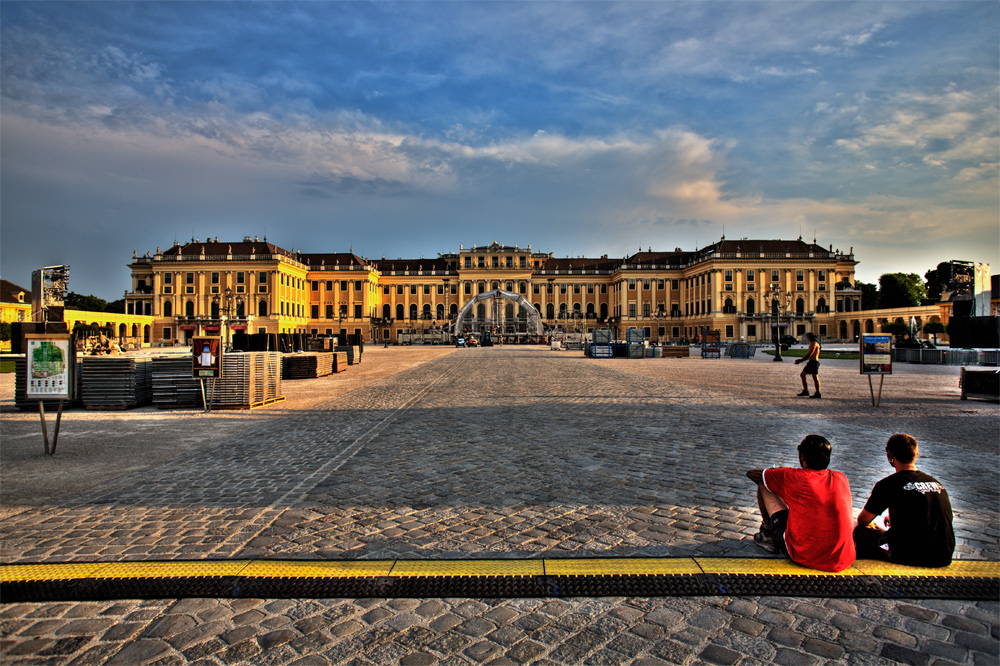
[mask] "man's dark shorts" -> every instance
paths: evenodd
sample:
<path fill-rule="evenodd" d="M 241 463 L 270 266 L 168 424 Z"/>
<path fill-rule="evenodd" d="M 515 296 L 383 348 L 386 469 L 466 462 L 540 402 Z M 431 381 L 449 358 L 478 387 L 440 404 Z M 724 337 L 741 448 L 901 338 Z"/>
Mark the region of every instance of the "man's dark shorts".
<path fill-rule="evenodd" d="M 770 521 L 771 533 L 774 543 L 782 555 L 788 556 L 787 548 L 784 540 L 784 536 L 787 526 L 789 511 L 786 509 L 772 514 Z"/>
<path fill-rule="evenodd" d="M 820 362 L 813 360 L 808 361 L 804 370 L 802 374 L 809 375 L 817 375 L 819 370 Z"/>

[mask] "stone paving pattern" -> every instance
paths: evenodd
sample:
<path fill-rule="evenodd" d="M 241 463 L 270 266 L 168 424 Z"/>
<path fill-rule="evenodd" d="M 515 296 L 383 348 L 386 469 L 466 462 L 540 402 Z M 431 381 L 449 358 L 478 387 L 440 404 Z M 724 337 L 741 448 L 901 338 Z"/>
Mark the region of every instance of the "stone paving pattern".
<path fill-rule="evenodd" d="M 794 446 L 806 434 L 819 431 L 834 443 L 833 467 L 848 474 L 858 511 L 875 481 L 892 472 L 884 462 L 883 443 L 892 432 L 910 431 L 922 442 L 921 468 L 946 483 L 955 509 L 960 559 L 999 559 L 1000 472 L 997 453 L 997 405 L 957 400 L 957 368 L 899 365 L 877 410 L 853 361 L 823 363 L 824 400 L 796 400 L 798 368 L 764 359 L 589 359 L 539 348 L 462 349 L 342 392 L 336 391 L 338 375 L 308 382 L 331 390 L 304 409 L 267 408 L 223 439 L 46 505 L 6 503 L 0 534 L 2 562 L 238 558 L 373 559 L 400 558 L 623 556 L 768 556 L 751 542 L 759 523 L 751 484 L 742 475 L 749 467 L 797 463 Z M 1000 604 L 993 602 L 753 597 L 686 598 L 215 600 L 198 599 L 0 605 L 0 663 L 21 664 L 640 664 L 1000 663 Z M 408 349 L 366 350 L 364 363 L 398 364 Z M 4 436 L 39 422 L 4 415 Z M 142 427 L 142 438 L 170 436 L 170 420 L 160 420 L 157 428 Z"/>

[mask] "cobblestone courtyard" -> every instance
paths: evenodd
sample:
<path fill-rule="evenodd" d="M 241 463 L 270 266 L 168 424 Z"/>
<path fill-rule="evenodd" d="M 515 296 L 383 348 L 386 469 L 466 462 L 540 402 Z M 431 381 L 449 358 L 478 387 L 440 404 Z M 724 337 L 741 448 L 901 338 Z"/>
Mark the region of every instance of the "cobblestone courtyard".
<path fill-rule="evenodd" d="M 794 447 L 806 433 L 820 432 L 834 444 L 833 467 L 848 474 L 858 511 L 876 480 L 890 474 L 882 448 L 892 432 L 911 432 L 921 443 L 920 467 L 946 484 L 955 509 L 959 559 L 1000 558 L 1000 465 L 997 404 L 958 400 L 958 368 L 898 365 L 886 382 L 880 407 L 874 409 L 856 361 L 823 362 L 823 400 L 796 399 L 798 367 L 769 359 L 594 359 L 535 347 L 485 349 L 368 348 L 362 364 L 332 377 L 283 384 L 288 401 L 249 413 L 168 412 L 147 408 L 124 413 L 68 412 L 56 457 L 42 461 L 38 415 L 14 412 L 10 387 L 3 385 L 0 557 L 4 563 L 223 558 L 387 559 L 397 558 L 625 556 L 766 556 L 750 538 L 759 523 L 752 487 L 742 473 L 752 467 L 798 463 Z M 171 600 L 0 605 L 0 660 L 5 664 L 523 664 L 641 664 L 999 663 L 998 603 L 914 600 L 696 597 L 692 598 L 498 599 Z M 76 468 L 85 478 L 46 488 L 46 479 L 69 477 Z"/>

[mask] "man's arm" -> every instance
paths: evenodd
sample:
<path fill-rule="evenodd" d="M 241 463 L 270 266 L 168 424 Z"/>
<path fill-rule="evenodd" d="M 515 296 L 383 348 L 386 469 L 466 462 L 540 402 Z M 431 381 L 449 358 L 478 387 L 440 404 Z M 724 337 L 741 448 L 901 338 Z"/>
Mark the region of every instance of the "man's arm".
<path fill-rule="evenodd" d="M 746 476 L 752 481 L 757 484 L 763 484 L 763 469 L 753 469 L 746 472 Z"/>
<path fill-rule="evenodd" d="M 858 516 L 857 522 L 858 526 L 862 527 L 866 527 L 870 526 L 877 516 L 870 512 L 865 509 L 862 509 Z"/>

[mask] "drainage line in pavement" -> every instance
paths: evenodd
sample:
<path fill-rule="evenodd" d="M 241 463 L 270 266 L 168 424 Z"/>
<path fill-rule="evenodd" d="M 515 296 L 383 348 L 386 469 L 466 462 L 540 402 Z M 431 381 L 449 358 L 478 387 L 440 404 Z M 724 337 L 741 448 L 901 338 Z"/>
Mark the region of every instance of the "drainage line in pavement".
<path fill-rule="evenodd" d="M 738 558 L 600 558 L 596 559 L 317 561 L 231 560 L 0 565 L 0 603 L 201 597 L 218 598 L 421 598 L 668 596 L 762 596 L 992 600 L 1000 597 L 1000 562 L 958 561 L 942 569 L 925 569 L 861 560 L 837 575 L 805 569 L 786 560 Z"/>

